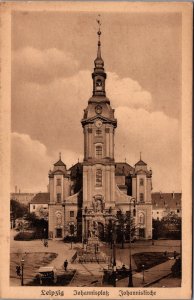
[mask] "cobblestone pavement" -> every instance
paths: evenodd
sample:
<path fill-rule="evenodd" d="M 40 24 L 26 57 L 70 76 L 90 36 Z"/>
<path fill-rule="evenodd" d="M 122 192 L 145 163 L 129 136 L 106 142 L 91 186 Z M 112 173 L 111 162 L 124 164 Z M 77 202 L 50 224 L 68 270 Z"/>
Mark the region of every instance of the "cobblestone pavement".
<path fill-rule="evenodd" d="M 45 252 L 53 252 L 59 255 L 51 262 L 47 265 L 55 266 L 60 274 L 64 272 L 63 265 L 65 259 L 67 259 L 69 263 L 68 268 L 71 269 L 76 269 L 76 273 L 70 284 L 72 286 L 100 286 L 102 282 L 103 268 L 107 268 L 107 264 L 103 263 L 85 263 L 87 264 L 75 263 L 71 264 L 70 261 L 72 257 L 75 253 L 77 248 L 82 246 L 79 244 L 74 244 L 71 250 L 71 244 L 66 244 L 62 241 L 57 241 L 49 240 L 48 244 L 48 248 L 44 246 L 42 240 L 24 241 L 14 241 L 14 236 L 17 232 L 15 230 L 11 230 L 11 236 L 10 249 L 11 253 Z M 134 286 L 142 286 L 156 279 L 156 277 L 160 279 L 162 277 L 170 273 L 171 267 L 175 260 L 170 260 L 162 264 L 156 266 L 144 272 L 145 277 L 145 281 L 146 282 L 142 283 L 143 280 L 142 273 L 134 273 L 133 278 Z M 151 241 L 147 241 L 135 243 L 132 246 L 132 254 L 134 253 L 146 251 L 160 252 L 163 251 L 173 251 L 175 250 L 180 253 L 180 241 L 156 241 L 154 245 L 151 244 Z M 125 245 L 125 249 L 116 249 L 117 257 L 117 267 L 121 266 L 124 262 L 127 268 L 129 259 L 129 245 Z M 127 277 L 125 279 L 117 281 L 117 286 L 123 287 L 127 287 L 128 281 Z M 103 244 L 102 251 L 106 251 L 107 255 L 111 255 L 111 250 Z M 18 278 L 18 282 L 14 282 L 14 285 L 20 285 L 20 281 Z M 136 267 L 132 259 L 132 267 L 135 268 Z"/>
<path fill-rule="evenodd" d="M 15 241 L 14 239 L 14 235 L 18 233 L 14 230 L 11 230 L 10 247 L 10 252 L 13 253 L 18 253 L 18 254 L 22 259 L 22 256 L 28 255 L 28 253 L 37 252 L 51 252 L 56 253 L 58 254 L 56 258 L 47 265 L 48 266 L 55 266 L 59 275 L 63 272 L 64 272 L 63 264 L 65 259 L 67 259 L 69 263 L 67 268 L 72 268 L 75 267 L 71 265 L 70 261 L 72 257 L 75 253 L 76 251 L 75 249 L 71 249 L 71 245 L 70 244 L 66 244 L 62 241 L 57 241 L 49 240 L 48 243 L 48 247 L 44 247 L 43 241 L 39 240 L 25 241 Z M 11 284 L 14 285 L 20 285 L 20 278 L 15 278 L 11 279 Z M 29 282 L 33 279 L 25 279 L 25 282 Z M 24 266 L 24 270 L 25 272 L 25 268 Z"/>
<path fill-rule="evenodd" d="M 133 283 L 134 287 L 139 287 L 152 286 L 153 283 L 159 280 L 164 277 L 169 275 L 171 272 L 171 268 L 175 261 L 174 259 L 170 260 L 169 260 L 161 264 L 155 266 L 149 269 L 144 271 L 144 279 L 143 276 L 143 272 L 139 272 L 133 273 Z M 117 281 L 117 286 L 120 287 L 127 287 L 128 283 L 128 278 L 124 278 L 124 279 Z"/>

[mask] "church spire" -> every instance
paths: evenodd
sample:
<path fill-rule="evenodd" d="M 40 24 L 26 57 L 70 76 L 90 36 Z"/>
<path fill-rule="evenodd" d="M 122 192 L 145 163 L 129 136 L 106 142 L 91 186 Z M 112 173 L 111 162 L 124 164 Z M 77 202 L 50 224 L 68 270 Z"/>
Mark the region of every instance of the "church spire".
<path fill-rule="evenodd" d="M 103 66 L 104 68 L 104 62 L 101 56 L 101 42 L 100 38 L 102 33 L 101 30 L 101 24 L 100 19 L 97 19 L 98 27 L 99 25 L 97 34 L 98 36 L 98 44 L 97 53 L 97 57 L 94 62 L 95 66 L 95 68 L 99 69 L 103 69 L 104 71 Z M 99 15 L 98 15 L 99 17 L 101 16 Z"/>
<path fill-rule="evenodd" d="M 92 73 L 93 83 L 93 96 L 106 96 L 105 89 L 105 84 L 106 74 L 104 70 L 104 62 L 101 56 L 101 33 L 102 35 L 101 28 L 101 22 L 99 18 L 96 20 L 98 24 L 98 29 L 97 34 L 98 38 L 97 51 L 97 56 L 95 60 L 94 61 L 94 72 Z M 100 15 L 97 16 L 100 17 Z"/>

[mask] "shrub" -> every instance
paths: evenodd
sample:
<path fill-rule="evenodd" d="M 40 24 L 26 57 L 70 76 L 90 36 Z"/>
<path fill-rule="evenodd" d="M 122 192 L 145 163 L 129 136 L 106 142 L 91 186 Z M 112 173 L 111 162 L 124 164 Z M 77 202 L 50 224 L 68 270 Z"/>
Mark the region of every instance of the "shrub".
<path fill-rule="evenodd" d="M 74 236 L 68 236 L 64 237 L 63 241 L 67 243 L 72 243 L 70 242 L 75 243 L 80 242 L 80 237 Z"/>
<path fill-rule="evenodd" d="M 174 277 L 179 277 L 180 279 L 181 275 L 181 258 L 178 258 L 175 262 L 171 269 L 173 276 Z"/>
<path fill-rule="evenodd" d="M 14 240 L 25 241 L 33 240 L 35 237 L 35 232 L 33 231 L 25 231 L 23 232 L 19 232 L 14 238 Z"/>

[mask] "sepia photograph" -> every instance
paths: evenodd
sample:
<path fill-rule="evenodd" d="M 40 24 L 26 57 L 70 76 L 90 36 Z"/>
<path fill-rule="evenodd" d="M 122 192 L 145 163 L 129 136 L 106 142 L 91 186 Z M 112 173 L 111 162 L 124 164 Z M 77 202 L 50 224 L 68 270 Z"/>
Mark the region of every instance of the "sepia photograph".
<path fill-rule="evenodd" d="M 188 84 L 187 92 L 191 91 L 191 79 L 188 67 L 191 55 L 191 37 L 192 27 L 192 5 L 180 3 L 145 4 L 123 3 L 81 3 L 59 3 L 44 3 L 26 3 L 9 6 L 10 37 L 10 99 L 8 128 L 10 132 L 9 185 L 7 189 L 7 232 L 8 262 L 6 266 L 9 278 L 8 283 L 12 297 L 18 291 L 17 297 L 22 298 L 22 289 L 29 298 L 67 297 L 67 291 L 70 298 L 129 298 L 133 295 L 137 299 L 160 298 L 159 290 L 169 295 L 168 288 L 175 289 L 178 299 L 190 299 L 191 287 L 191 232 L 191 134 L 191 109 L 191 94 L 185 95 L 185 84 Z M 185 293 L 181 292 L 185 284 L 185 266 L 190 274 L 190 280 L 186 279 L 188 286 Z M 185 18 L 184 13 L 191 18 L 184 35 Z M 188 63 L 185 68 L 185 50 L 188 55 Z M 168 299 L 173 299 L 172 292 Z"/>

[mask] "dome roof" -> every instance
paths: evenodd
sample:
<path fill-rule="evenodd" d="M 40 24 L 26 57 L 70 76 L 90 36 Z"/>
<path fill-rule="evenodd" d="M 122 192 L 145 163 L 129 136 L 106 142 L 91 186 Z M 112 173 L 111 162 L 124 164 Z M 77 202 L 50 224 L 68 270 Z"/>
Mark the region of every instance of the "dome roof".
<path fill-rule="evenodd" d="M 55 166 L 66 166 L 60 158 L 54 165 Z"/>
<path fill-rule="evenodd" d="M 147 166 L 147 165 L 144 161 L 140 159 L 135 165 L 136 166 Z"/>

